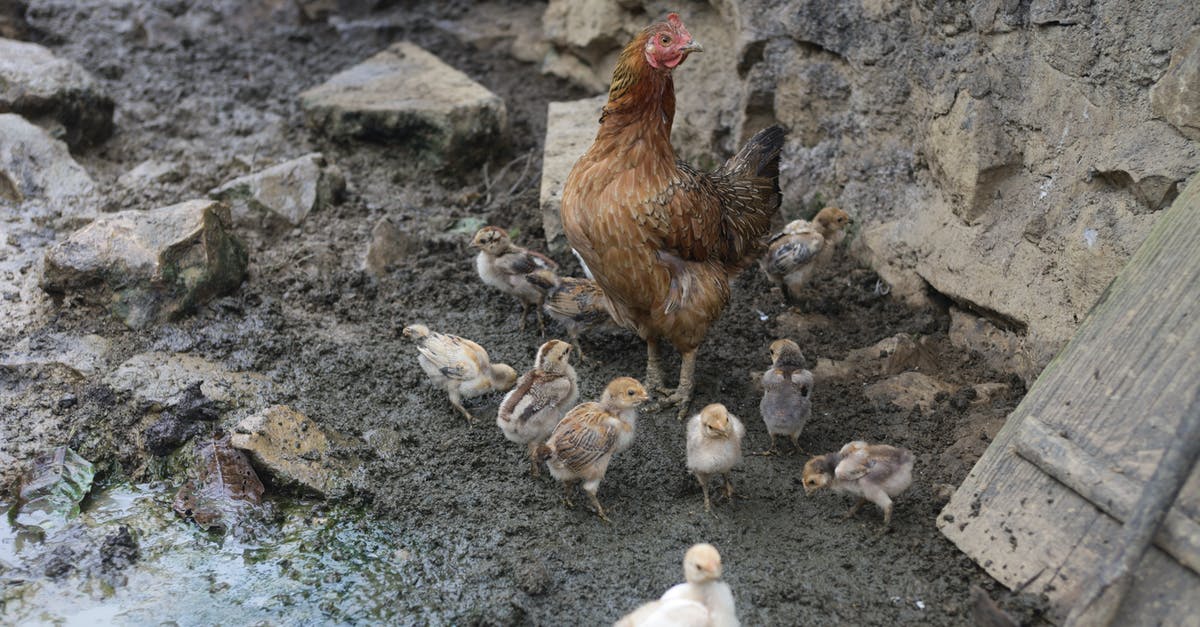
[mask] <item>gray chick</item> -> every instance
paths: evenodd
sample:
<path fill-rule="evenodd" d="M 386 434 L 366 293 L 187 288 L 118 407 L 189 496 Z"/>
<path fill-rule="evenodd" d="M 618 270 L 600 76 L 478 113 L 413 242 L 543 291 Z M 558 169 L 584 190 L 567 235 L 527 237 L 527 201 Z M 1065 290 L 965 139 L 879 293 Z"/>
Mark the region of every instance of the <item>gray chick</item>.
<path fill-rule="evenodd" d="M 799 450 L 798 438 L 811 414 L 811 395 L 813 384 L 813 374 L 805 368 L 804 357 L 796 343 L 787 339 L 773 341 L 770 347 L 773 362 L 772 368 L 763 374 L 762 381 L 764 392 L 760 405 L 760 412 L 772 441 L 767 454 L 777 454 L 775 437 L 780 434 L 789 437 L 793 445 L 793 454 Z"/>

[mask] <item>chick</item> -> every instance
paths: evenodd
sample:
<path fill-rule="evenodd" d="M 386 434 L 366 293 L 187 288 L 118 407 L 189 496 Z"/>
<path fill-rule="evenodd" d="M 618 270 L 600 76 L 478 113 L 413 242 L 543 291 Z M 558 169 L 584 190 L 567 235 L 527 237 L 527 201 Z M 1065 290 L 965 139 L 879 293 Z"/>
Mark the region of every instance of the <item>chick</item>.
<path fill-rule="evenodd" d="M 643 605 L 617 622 L 613 627 L 655 627 L 676 626 L 736 627 L 740 625 L 732 592 L 728 585 L 720 580 L 722 570 L 720 554 L 714 546 L 705 543 L 692 546 L 685 554 L 683 569 L 686 583 L 678 584 L 670 589 L 658 600 Z"/>
<path fill-rule="evenodd" d="M 760 411 L 771 439 L 768 453 L 776 453 L 776 435 L 784 435 L 791 439 L 793 446 L 793 455 L 799 449 L 798 438 L 811 414 L 811 397 L 813 385 L 813 374 L 805 368 L 804 357 L 796 343 L 787 339 L 778 339 L 770 345 L 772 368 L 763 374 L 762 381 L 764 392 L 760 405 Z"/>
<path fill-rule="evenodd" d="M 476 259 L 477 271 L 484 283 L 516 297 L 522 304 L 520 329 L 524 331 L 526 319 L 530 306 L 534 306 L 540 330 L 544 333 L 544 323 L 540 308 L 544 300 L 542 291 L 530 284 L 527 277 L 530 273 L 540 269 L 557 271 L 558 266 L 554 261 L 540 254 L 515 245 L 504 230 L 494 226 L 482 227 L 475 235 L 470 246 L 480 249 Z"/>
<path fill-rule="evenodd" d="M 817 214 L 812 222 L 796 220 L 786 225 L 783 230 L 768 241 L 768 250 L 760 262 L 764 271 L 773 282 L 787 290 L 787 295 L 793 299 L 798 298 L 801 291 L 818 267 L 828 262 L 832 257 L 835 249 L 845 236 L 844 228 L 849 224 L 850 218 L 845 212 L 835 207 L 826 207 Z"/>
<path fill-rule="evenodd" d="M 578 400 L 577 374 L 568 361 L 572 346 L 559 340 L 550 340 L 539 347 L 533 369 L 521 377 L 514 388 L 505 396 L 498 411 L 497 424 L 507 439 L 513 442 L 526 445 L 531 463 L 531 474 L 538 477 L 539 469 L 535 454 L 538 446 L 543 443 L 566 412 Z"/>
<path fill-rule="evenodd" d="M 723 474 L 726 498 L 733 498 L 733 488 L 729 475 L 730 469 L 742 460 L 741 443 L 745 433 L 744 426 L 738 418 L 729 412 L 724 405 L 718 403 L 709 405 L 689 420 L 687 427 L 687 469 L 696 476 L 702 487 L 706 511 L 712 512 L 708 488 L 709 479 L 714 475 Z"/>
<path fill-rule="evenodd" d="M 457 336 L 444 334 L 432 331 L 424 324 L 413 324 L 402 329 L 404 337 L 412 339 L 419 350 L 418 362 L 433 383 L 446 391 L 453 406 L 471 422 L 475 419 L 462 405 L 462 399 L 474 397 L 493 391 L 506 391 L 513 387 L 517 377 L 516 373 L 510 366 L 500 363 L 492 364 L 485 349 L 471 341 Z"/>
<path fill-rule="evenodd" d="M 604 293 L 593 280 L 568 277 L 559 277 L 550 270 L 538 270 L 528 275 L 528 281 L 543 292 L 545 301 L 543 307 L 546 313 L 565 327 L 582 362 L 586 360 L 578 341 L 580 332 L 611 321 Z"/>
<path fill-rule="evenodd" d="M 599 402 L 587 402 L 574 407 L 557 425 L 546 443 L 537 449 L 538 461 L 546 461 L 551 475 L 563 483 L 565 504 L 573 506 L 570 497 L 573 484 L 581 481 L 598 516 L 607 522 L 608 518 L 596 495 L 600 483 L 613 456 L 629 448 L 632 444 L 636 431 L 637 407 L 649 398 L 642 385 L 632 378 L 622 377 L 609 382 Z"/>
<path fill-rule="evenodd" d="M 829 487 L 836 491 L 855 495 L 860 498 L 844 517 L 850 518 L 868 501 L 874 503 L 883 511 L 885 528 L 890 525 L 893 506 L 892 499 L 902 493 L 911 485 L 914 457 L 910 451 L 886 445 L 870 445 L 862 441 L 847 443 L 839 452 L 814 457 L 805 464 L 802 477 L 805 492 L 809 495 L 822 488 Z"/>

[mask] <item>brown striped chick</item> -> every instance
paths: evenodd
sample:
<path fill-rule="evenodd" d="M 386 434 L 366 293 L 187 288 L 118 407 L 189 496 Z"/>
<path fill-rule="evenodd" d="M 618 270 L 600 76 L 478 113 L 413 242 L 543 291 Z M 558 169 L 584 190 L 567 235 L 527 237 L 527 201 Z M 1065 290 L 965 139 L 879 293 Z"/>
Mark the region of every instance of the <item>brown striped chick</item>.
<path fill-rule="evenodd" d="M 761 261 L 762 268 L 771 280 L 786 291 L 786 295 L 792 299 L 798 298 L 803 288 L 817 269 L 831 259 L 837 246 L 845 236 L 844 228 L 851 222 L 849 216 L 843 211 L 835 207 L 826 207 L 817 214 L 812 222 L 804 220 L 796 220 L 786 225 L 783 230 L 768 241 L 768 249 Z"/>
<path fill-rule="evenodd" d="M 631 447 L 636 431 L 637 407 L 649 398 L 639 381 L 626 377 L 620 377 L 609 383 L 599 402 L 582 403 L 571 410 L 557 425 L 546 443 L 537 449 L 538 461 L 546 461 L 550 474 L 563 483 L 564 501 L 568 506 L 574 506 L 570 498 L 572 485 L 581 481 L 598 516 L 608 523 L 608 519 L 596 495 L 612 457 Z"/>
<path fill-rule="evenodd" d="M 528 275 L 528 281 L 543 291 L 545 299 L 543 308 L 550 317 L 563 325 L 568 333 L 581 361 L 586 361 L 579 340 L 580 332 L 610 322 L 611 318 L 607 309 L 607 300 L 603 292 L 593 280 L 570 277 L 560 277 L 548 270 L 538 270 Z"/>
<path fill-rule="evenodd" d="M 568 361 L 572 346 L 559 340 L 550 340 L 539 347 L 533 369 L 521 376 L 514 388 L 504 397 L 498 412 L 497 424 L 507 439 L 513 442 L 526 445 L 531 463 L 531 474 L 538 477 L 539 469 L 536 457 L 536 450 L 553 431 L 559 421 L 578 398 L 577 374 Z"/>
<path fill-rule="evenodd" d="M 689 420 L 687 427 L 687 469 L 696 476 L 702 487 L 706 512 L 711 512 L 712 507 L 708 487 L 709 479 L 715 475 L 723 475 L 725 498 L 733 498 L 734 491 L 728 472 L 742 460 L 741 442 L 745 434 L 743 423 L 720 403 L 709 405 Z"/>
<path fill-rule="evenodd" d="M 862 441 L 847 443 L 839 452 L 815 457 L 809 460 L 804 467 L 802 479 L 806 494 L 810 495 L 817 490 L 828 487 L 836 491 L 855 495 L 860 498 L 844 517 L 852 517 L 868 500 L 883 510 L 885 527 L 890 525 L 893 506 L 892 499 L 902 493 L 911 485 L 914 457 L 910 451 L 886 445 L 870 445 Z"/>
<path fill-rule="evenodd" d="M 478 396 L 494 391 L 506 391 L 513 387 L 517 377 L 516 373 L 510 366 L 500 363 L 492 364 L 485 349 L 474 342 L 457 336 L 438 333 L 421 324 L 413 324 L 402 329 L 404 337 L 412 339 L 418 348 L 418 363 L 433 383 L 447 392 L 451 404 L 471 422 L 475 419 L 462 405 L 462 399 Z"/>
<path fill-rule="evenodd" d="M 484 283 L 518 299 L 522 305 L 520 329 L 524 331 L 526 319 L 530 306 L 534 306 L 540 330 L 544 333 L 544 324 L 541 309 L 544 299 L 543 292 L 528 282 L 528 274 L 542 268 L 554 272 L 559 268 L 554 261 L 539 253 L 522 248 L 514 244 L 503 229 L 493 226 L 482 227 L 475 235 L 470 246 L 480 249 L 476 259 L 477 272 Z"/>
<path fill-rule="evenodd" d="M 613 627 L 737 627 L 741 624 L 737 617 L 735 603 L 730 587 L 721 580 L 722 568 L 720 554 L 711 544 L 696 544 L 688 550 L 684 558 L 684 575 L 686 583 L 678 584 L 670 589 L 658 600 L 643 605 L 617 622 Z"/>

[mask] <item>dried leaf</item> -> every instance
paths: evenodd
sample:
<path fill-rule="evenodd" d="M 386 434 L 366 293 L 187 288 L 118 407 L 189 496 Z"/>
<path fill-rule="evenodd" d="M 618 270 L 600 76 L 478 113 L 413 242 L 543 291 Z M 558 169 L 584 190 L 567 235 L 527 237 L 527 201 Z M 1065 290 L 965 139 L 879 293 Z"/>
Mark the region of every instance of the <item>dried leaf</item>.
<path fill-rule="evenodd" d="M 248 507 L 260 505 L 264 487 L 245 455 L 240 451 L 231 447 L 229 434 L 221 433 L 199 444 L 197 450 L 200 458 L 196 474 L 181 487 L 174 500 L 173 509 L 178 515 L 195 520 L 198 525 L 207 530 L 227 530 L 241 517 Z"/>

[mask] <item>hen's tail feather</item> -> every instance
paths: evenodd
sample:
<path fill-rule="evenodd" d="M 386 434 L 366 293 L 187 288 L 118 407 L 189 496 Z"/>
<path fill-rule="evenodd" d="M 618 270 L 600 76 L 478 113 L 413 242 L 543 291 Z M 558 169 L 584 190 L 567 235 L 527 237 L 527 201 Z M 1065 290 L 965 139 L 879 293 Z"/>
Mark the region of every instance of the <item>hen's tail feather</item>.
<path fill-rule="evenodd" d="M 742 175 L 749 174 L 755 177 L 769 178 L 777 181 L 779 173 L 779 160 L 786 133 L 782 126 L 776 124 L 761 130 L 748 141 L 739 152 L 727 161 L 722 168 L 726 173 Z"/>

